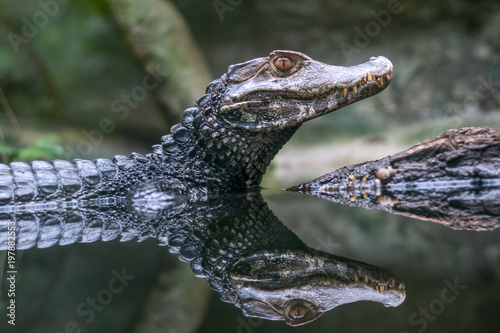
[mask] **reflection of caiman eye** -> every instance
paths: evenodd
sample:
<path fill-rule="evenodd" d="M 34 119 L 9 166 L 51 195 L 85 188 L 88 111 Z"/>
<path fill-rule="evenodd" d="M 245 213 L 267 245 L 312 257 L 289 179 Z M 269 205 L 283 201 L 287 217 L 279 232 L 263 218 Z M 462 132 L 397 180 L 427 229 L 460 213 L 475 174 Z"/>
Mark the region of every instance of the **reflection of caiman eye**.
<path fill-rule="evenodd" d="M 286 322 L 293 326 L 303 324 L 308 322 L 316 318 L 320 313 L 316 312 L 316 307 L 311 303 L 304 300 L 297 299 L 289 302 L 285 309 L 285 317 Z"/>
<path fill-rule="evenodd" d="M 290 70 L 294 65 L 294 63 L 292 59 L 288 57 L 279 57 L 274 60 L 274 64 L 277 69 L 282 72 L 286 72 Z"/>
<path fill-rule="evenodd" d="M 301 319 L 307 316 L 309 312 L 309 309 L 305 306 L 301 304 L 296 304 L 289 310 L 288 314 L 290 318 L 295 319 Z"/>

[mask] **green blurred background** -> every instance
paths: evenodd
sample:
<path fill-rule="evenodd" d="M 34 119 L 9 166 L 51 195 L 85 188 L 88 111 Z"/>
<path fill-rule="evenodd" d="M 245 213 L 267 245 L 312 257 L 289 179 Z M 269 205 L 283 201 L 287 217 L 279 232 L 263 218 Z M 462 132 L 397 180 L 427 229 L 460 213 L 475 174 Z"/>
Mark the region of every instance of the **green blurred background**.
<path fill-rule="evenodd" d="M 273 49 L 289 49 L 303 52 L 317 60 L 336 65 L 351 65 L 366 61 L 371 56 L 384 55 L 394 63 L 394 79 L 388 89 L 381 94 L 304 125 L 274 160 L 264 181 L 265 187 L 280 188 L 306 181 L 344 165 L 382 157 L 456 127 L 489 126 L 500 130 L 500 2 L 491 0 L 412 1 L 260 0 L 96 1 L 26 1 L 0 0 L 0 162 L 36 159 L 110 157 L 135 151 L 145 153 L 180 117 L 182 111 L 202 95 L 207 82 L 222 75 L 229 65 L 269 54 Z M 275 213 L 314 248 L 332 243 L 332 252 L 392 269 L 408 283 L 408 299 L 399 309 L 385 309 L 376 304 L 349 305 L 333 311 L 311 325 L 293 331 L 416 332 L 420 326 L 410 326 L 408 316 L 440 295 L 444 279 L 466 281 L 470 289 L 425 328 L 425 332 L 498 332 L 500 247 L 498 232 L 482 233 L 453 232 L 441 226 L 370 211 L 339 206 L 313 199 L 275 192 L 265 193 Z M 82 331 L 89 332 L 278 332 L 292 331 L 282 323 L 250 324 L 233 305 L 223 304 L 207 289 L 205 281 L 193 277 L 187 266 L 149 240 L 141 244 L 116 242 L 26 251 L 21 263 L 19 332 L 61 332 L 80 301 L 100 289 L 109 279 L 111 269 L 125 266 L 138 277 L 137 283 Z M 151 306 L 154 296 L 163 300 L 161 309 Z"/>

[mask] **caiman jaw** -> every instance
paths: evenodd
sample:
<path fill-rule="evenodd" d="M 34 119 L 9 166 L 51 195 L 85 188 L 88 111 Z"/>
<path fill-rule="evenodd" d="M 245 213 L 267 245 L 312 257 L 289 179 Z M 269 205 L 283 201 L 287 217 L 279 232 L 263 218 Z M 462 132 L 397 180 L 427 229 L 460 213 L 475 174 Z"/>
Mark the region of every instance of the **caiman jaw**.
<path fill-rule="evenodd" d="M 393 68 L 391 62 L 383 57 L 373 57 L 367 62 L 359 65 L 347 67 L 329 65 L 316 61 L 301 53 L 290 51 L 273 51 L 268 58 L 258 58 L 246 63 L 232 66 L 228 69 L 226 91 L 220 106 L 220 116 L 233 127 L 257 130 L 296 126 L 306 121 L 333 111 L 380 92 L 386 88 L 392 79 Z"/>
<path fill-rule="evenodd" d="M 339 305 L 364 300 L 370 300 L 379 302 L 386 306 L 397 306 L 402 303 L 405 297 L 405 287 L 399 278 L 387 270 L 359 262 L 317 251 L 306 252 L 300 251 L 292 251 L 284 253 L 263 253 L 241 258 L 229 270 L 232 283 L 238 291 L 239 299 L 238 305 L 247 316 L 259 317 L 271 320 L 284 320 L 292 326 L 302 325 L 315 319 L 325 312 Z"/>

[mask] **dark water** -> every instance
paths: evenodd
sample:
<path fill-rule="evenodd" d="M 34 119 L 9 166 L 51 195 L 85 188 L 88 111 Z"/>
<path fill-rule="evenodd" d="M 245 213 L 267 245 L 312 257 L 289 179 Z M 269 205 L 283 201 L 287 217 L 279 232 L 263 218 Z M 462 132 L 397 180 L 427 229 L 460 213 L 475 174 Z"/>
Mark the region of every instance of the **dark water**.
<path fill-rule="evenodd" d="M 292 328 L 283 323 L 245 317 L 233 304 L 222 302 L 215 291 L 208 290 L 206 280 L 195 277 L 187 264 L 179 261 L 153 238 L 139 243 L 134 240 L 127 242 L 112 241 L 34 249 L 18 252 L 16 286 L 16 332 L 105 332 L 151 332 L 190 331 L 199 324 L 197 332 L 272 332 L 300 331 L 375 332 L 475 332 L 494 331 L 499 328 L 497 318 L 500 245 L 498 231 L 477 232 L 452 230 L 439 224 L 411 219 L 382 212 L 344 206 L 294 193 L 266 190 L 264 195 L 269 206 L 278 219 L 264 219 L 264 224 L 254 230 L 266 229 L 280 220 L 308 245 L 316 249 L 390 270 L 403 281 L 406 287 L 406 299 L 400 306 L 387 308 L 376 302 L 359 302 L 343 305 L 324 314 L 318 319 L 302 327 Z M 186 230 L 192 230 L 188 220 L 196 224 L 222 223 L 240 229 L 242 220 L 259 221 L 251 216 L 256 211 L 267 211 L 266 206 L 245 206 L 246 199 L 236 195 L 211 204 L 201 203 L 185 210 L 186 214 L 168 208 L 165 214 L 175 218 L 168 220 L 170 225 L 152 227 L 151 235 L 161 239 L 172 238 Z M 144 225 L 141 221 L 131 222 L 124 212 L 121 226 Z M 260 234 L 261 240 L 271 236 L 278 248 L 281 241 L 279 235 Z M 144 319 L 151 316 L 160 324 L 156 331 Z M 244 215 L 237 213 L 233 203 L 240 205 Z M 13 330 L 2 322 L 2 329 Z M 216 213 L 220 207 L 226 212 Z"/>

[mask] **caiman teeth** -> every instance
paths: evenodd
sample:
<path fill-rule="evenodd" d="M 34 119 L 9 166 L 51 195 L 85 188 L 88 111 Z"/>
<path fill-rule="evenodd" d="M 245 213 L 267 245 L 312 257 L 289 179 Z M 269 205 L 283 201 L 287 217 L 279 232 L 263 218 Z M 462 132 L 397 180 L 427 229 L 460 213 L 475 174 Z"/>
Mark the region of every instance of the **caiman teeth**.
<path fill-rule="evenodd" d="M 386 81 L 390 81 L 392 78 L 392 69 L 390 69 L 386 74 L 382 74 L 382 76 L 374 75 L 369 73 L 359 81 L 352 85 L 353 86 L 347 86 L 339 89 L 343 90 L 342 91 L 345 99 L 349 94 L 349 89 L 352 88 L 354 94 L 358 93 L 358 88 L 362 88 L 363 87 L 367 84 L 371 82 L 376 82 L 379 86 L 383 86 Z M 384 78 L 385 75 L 385 80 Z"/>
<path fill-rule="evenodd" d="M 364 284 L 371 287 L 374 290 L 380 293 L 383 293 L 392 290 L 397 290 L 404 293 L 405 286 L 401 282 L 400 284 L 396 286 L 396 280 L 393 278 L 391 278 L 386 282 L 379 283 L 375 281 L 371 281 L 368 276 L 368 275 L 359 274 L 358 272 L 354 272 L 354 281 L 357 282 L 364 281 Z"/>
<path fill-rule="evenodd" d="M 338 88 L 338 87 L 334 88 L 331 90 L 326 90 L 319 94 L 314 96 L 314 98 L 321 98 L 329 95 L 333 92 L 342 92 L 344 99 L 349 95 L 349 89 L 352 88 L 353 93 L 357 95 L 358 88 L 362 88 L 371 82 L 376 82 L 379 86 L 383 86 L 386 81 L 385 81 L 383 77 L 368 73 L 367 75 L 355 83 L 350 86 L 346 86 Z M 387 81 L 390 81 L 392 77 L 392 74 L 385 74 Z"/>

